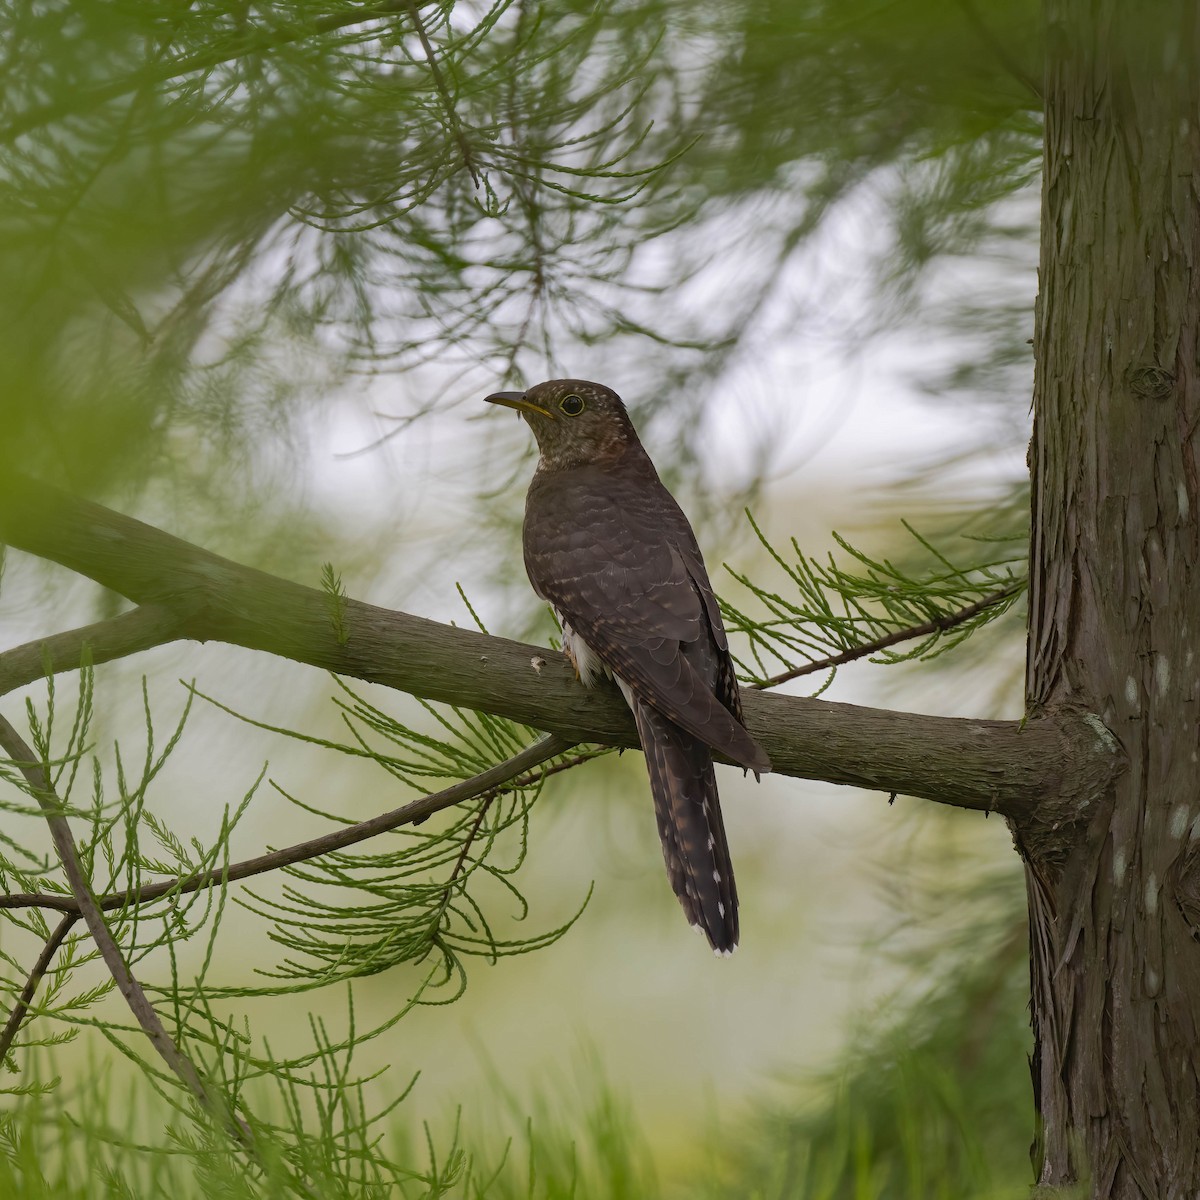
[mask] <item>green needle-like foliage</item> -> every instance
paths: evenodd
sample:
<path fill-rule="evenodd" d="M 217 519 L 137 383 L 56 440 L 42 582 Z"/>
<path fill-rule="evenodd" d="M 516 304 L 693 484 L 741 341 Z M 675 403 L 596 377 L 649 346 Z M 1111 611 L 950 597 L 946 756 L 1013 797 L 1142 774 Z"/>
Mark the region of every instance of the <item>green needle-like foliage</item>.
<path fill-rule="evenodd" d="M 973 542 L 969 560 L 959 564 L 905 522 L 920 554 L 919 559 L 874 558 L 836 534 L 832 535 L 851 565 L 842 565 L 831 555 L 824 561 L 805 554 L 794 538 L 787 557 L 768 540 L 752 516 L 747 515 L 758 539 L 786 580 L 786 586 L 768 587 L 730 568 L 730 575 L 752 595 L 762 615 L 752 615 L 722 597 L 722 613 L 729 631 L 742 637 L 749 651 L 737 659 L 741 672 L 760 687 L 821 669 L 827 673 L 821 690 L 831 682 L 839 662 L 862 656 L 882 664 L 937 657 L 961 644 L 980 628 L 1004 615 L 1023 596 L 1026 574 L 1026 554 L 1022 540 Z"/>
<path fill-rule="evenodd" d="M 249 1164 L 146 1049 L 126 1012 L 113 1006 L 111 980 L 79 986 L 80 978 L 94 978 L 97 953 L 83 932 L 69 932 L 30 1005 L 27 1024 L 8 1052 L 13 1077 L 2 1093 L 24 1101 L 5 1115 L 17 1159 L 22 1139 L 44 1136 L 24 1123 L 53 1121 L 45 1111 L 28 1107 L 39 1094 L 53 1107 L 58 1086 L 37 1070 L 38 1055 L 89 1030 L 117 1050 L 179 1115 L 174 1152 L 192 1158 L 200 1177 L 217 1181 L 250 1167 L 260 1194 L 272 1194 L 272 1154 L 291 1187 L 301 1177 L 323 1194 L 351 1194 L 359 1187 L 386 1189 L 425 1175 L 377 1154 L 375 1130 L 405 1094 L 371 1113 L 365 1089 L 381 1068 L 350 1069 L 356 1051 L 401 1020 L 417 1004 L 450 1004 L 467 984 L 467 959 L 529 952 L 560 938 L 575 919 L 520 939 L 495 932 L 496 914 L 503 906 L 522 921 L 530 912 L 515 879 L 526 856 L 530 811 L 540 791 L 544 767 L 416 827 L 406 826 L 381 836 L 382 849 L 337 850 L 279 868 L 286 881 L 272 893 L 230 881 L 230 837 L 261 790 L 265 768 L 235 807 L 226 808 L 209 842 L 181 839 L 152 805 L 153 784 L 181 739 L 198 690 L 189 686 L 181 717 L 161 746 L 145 687 L 145 747 L 139 771 L 131 774 L 118 744 L 104 764 L 88 742 L 94 711 L 94 675 L 85 669 L 64 749 L 56 749 L 60 705 L 50 684 L 43 716 L 30 705 L 31 741 L 36 754 L 60 789 L 64 809 L 85 832 L 77 849 L 115 939 L 180 1046 L 239 1114 L 246 1095 L 268 1087 L 278 1118 L 246 1112 Z M 426 792 L 475 775 L 529 743 L 531 732 L 492 717 L 425 706 L 436 734 L 412 729 L 341 684 L 336 703 L 352 739 L 346 743 L 318 742 L 326 749 L 370 761 L 388 776 L 390 791 Z M 339 1035 L 314 1018 L 310 1050 L 282 1058 L 228 1007 L 256 997 L 309 992 L 333 984 L 347 988 L 347 1022 Z M 233 904 L 259 916 L 282 956 L 276 965 L 259 968 L 270 984 L 222 981 L 221 935 Z M 357 1027 L 350 980 L 404 965 L 418 968 L 410 999 L 374 1029 Z M 7 891 L 71 897 L 60 873 L 15 835 L 0 856 L 0 880 Z M 13 953 L 4 939 L 2 987 L 10 1009 L 25 983 L 32 940 Z M 0 909 L 4 924 L 46 942 L 53 924 L 39 907 Z M 461 1153 L 452 1149 L 448 1168 L 430 1146 L 429 1186 L 442 1187 L 462 1173 Z M 339 827 L 349 823 L 273 786 L 277 795 Z M 32 786 L 15 765 L 4 765 L 4 779 L 27 794 Z M 32 838 L 36 805 L 11 805 Z M 90 778 L 91 800 L 81 805 L 72 795 Z M 213 885 L 195 888 L 188 880 L 215 872 Z M 102 1134 L 128 1146 L 132 1134 L 117 1130 Z M 318 739 L 279 728 L 274 732 L 312 743 Z M 165 878 L 175 884 L 145 892 Z"/>

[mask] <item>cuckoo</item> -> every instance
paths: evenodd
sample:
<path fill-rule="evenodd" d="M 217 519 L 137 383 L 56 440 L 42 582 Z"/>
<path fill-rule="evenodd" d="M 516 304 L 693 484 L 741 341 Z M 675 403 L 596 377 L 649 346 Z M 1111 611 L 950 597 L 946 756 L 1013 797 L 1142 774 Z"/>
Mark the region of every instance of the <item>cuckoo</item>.
<path fill-rule="evenodd" d="M 703 931 L 717 954 L 731 954 L 739 938 L 736 886 L 720 809 L 712 750 L 757 774 L 771 770 L 767 755 L 744 727 L 737 682 L 719 609 L 693 530 L 681 509 L 662 483 L 617 393 L 600 384 L 567 378 L 540 383 L 524 392 L 497 392 L 486 400 L 518 410 L 533 430 L 541 455 L 527 494 L 523 538 L 526 569 L 535 592 L 554 607 L 562 627 L 565 650 L 586 687 L 611 675 L 631 708 L 645 756 L 669 881 L 690 923 Z"/>

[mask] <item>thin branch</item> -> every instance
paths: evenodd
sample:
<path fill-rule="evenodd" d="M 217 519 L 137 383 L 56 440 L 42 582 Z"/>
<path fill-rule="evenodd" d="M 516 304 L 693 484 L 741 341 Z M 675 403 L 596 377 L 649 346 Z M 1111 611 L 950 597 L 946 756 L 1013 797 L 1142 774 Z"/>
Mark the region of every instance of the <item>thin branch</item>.
<path fill-rule="evenodd" d="M 183 622 L 178 612 L 164 606 L 151 604 L 89 625 L 25 643 L 0 653 L 0 695 L 53 674 L 79 668 L 85 660 L 97 664 L 121 658 L 185 636 Z"/>
<path fill-rule="evenodd" d="M 450 902 L 453 887 L 462 872 L 469 851 L 498 793 L 492 792 L 481 804 L 475 819 L 461 847 L 453 868 L 442 892 L 442 897 L 433 921 L 433 928 L 437 929 Z"/>
<path fill-rule="evenodd" d="M 769 689 L 799 677 L 844 665 L 900 643 L 925 637 L 952 629 L 1016 594 L 1023 588 L 1024 583 L 1013 583 L 957 611 L 915 626 L 906 627 L 840 653 L 793 668 L 762 681 L 746 685 L 751 689 L 758 690 Z"/>
<path fill-rule="evenodd" d="M 445 115 L 463 158 L 463 162 L 476 188 L 481 186 L 480 176 L 476 166 L 472 149 L 466 137 L 462 122 L 422 20 L 416 2 L 410 0 L 407 9 L 413 22 L 435 85 L 443 104 Z"/>
<path fill-rule="evenodd" d="M 31 1002 L 55 955 L 73 926 L 79 919 L 79 912 L 67 912 L 61 919 L 46 941 L 40 954 L 30 971 L 25 984 L 0 1035 L 0 1065 L 4 1061 L 26 1017 Z"/>
<path fill-rule="evenodd" d="M 75 902 L 76 907 L 125 1001 L 154 1048 L 170 1069 L 184 1084 L 204 1109 L 221 1117 L 245 1147 L 251 1148 L 251 1136 L 247 1127 L 206 1086 L 194 1065 L 169 1035 L 132 972 L 105 921 L 82 865 L 63 805 L 53 788 L 42 763 L 17 731 L 4 717 L 0 715 L 0 746 L 25 777 L 31 792 L 43 812 Z"/>
<path fill-rule="evenodd" d="M 0 540 L 87 576 L 139 604 L 167 606 L 180 616 L 183 637 L 240 645 L 438 701 L 483 711 L 555 734 L 567 742 L 636 747 L 640 743 L 628 708 L 614 686 L 583 688 L 562 656 L 534 647 L 347 599 L 336 630 L 325 593 L 233 562 L 140 522 L 8 471 L 0 474 Z M 969 720 L 893 711 L 749 690 L 743 696 L 746 725 L 767 751 L 776 773 L 899 793 L 1022 819 L 1075 820 L 1119 767 L 1118 759 L 1081 716 L 1065 712 L 1034 716 L 1022 722 Z"/>
<path fill-rule="evenodd" d="M 316 838 L 217 869 L 163 881 L 140 888 L 109 893 L 97 899 L 100 910 L 109 911 L 147 903 L 168 894 L 183 895 L 212 885 L 238 881 L 352 846 L 401 826 L 420 823 L 436 812 L 471 799 L 505 790 L 503 785 L 549 759 L 571 750 L 572 742 L 548 734 L 507 759 L 466 780 L 362 822 L 339 829 Z M 71 914 L 81 911 L 76 897 L 49 893 L 16 893 L 0 896 L 0 909 L 37 907 Z"/>

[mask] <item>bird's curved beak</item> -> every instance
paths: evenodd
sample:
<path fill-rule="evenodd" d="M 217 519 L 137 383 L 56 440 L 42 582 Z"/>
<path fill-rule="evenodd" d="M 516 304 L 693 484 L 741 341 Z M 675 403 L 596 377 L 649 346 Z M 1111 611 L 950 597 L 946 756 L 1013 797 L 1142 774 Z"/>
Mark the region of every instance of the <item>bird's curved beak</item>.
<path fill-rule="evenodd" d="M 514 409 L 520 412 L 532 412 L 553 420 L 555 417 L 553 413 L 547 409 L 528 400 L 524 392 L 512 391 L 505 391 L 491 394 L 485 397 L 485 402 L 501 405 Z"/>

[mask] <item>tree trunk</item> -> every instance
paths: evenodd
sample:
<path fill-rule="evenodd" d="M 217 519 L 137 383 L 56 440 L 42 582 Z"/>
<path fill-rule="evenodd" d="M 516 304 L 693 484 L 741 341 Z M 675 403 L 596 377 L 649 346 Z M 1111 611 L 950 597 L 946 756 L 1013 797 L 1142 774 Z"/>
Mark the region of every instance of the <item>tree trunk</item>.
<path fill-rule="evenodd" d="M 1196 7 L 1188 0 L 1142 5 L 1113 0 L 1047 0 L 1046 118 L 1039 307 L 1037 320 L 1028 700 L 1030 713 L 1083 712 L 1105 726 L 1128 761 L 1094 816 L 1071 832 L 1016 826 L 1029 877 L 1035 1094 L 1041 1122 L 1034 1162 L 1044 1189 L 1086 1182 L 1091 1196 L 1167 1200 L 1200 1195 L 1200 603 L 1197 452 L 1200 259 L 1200 89 Z"/>

